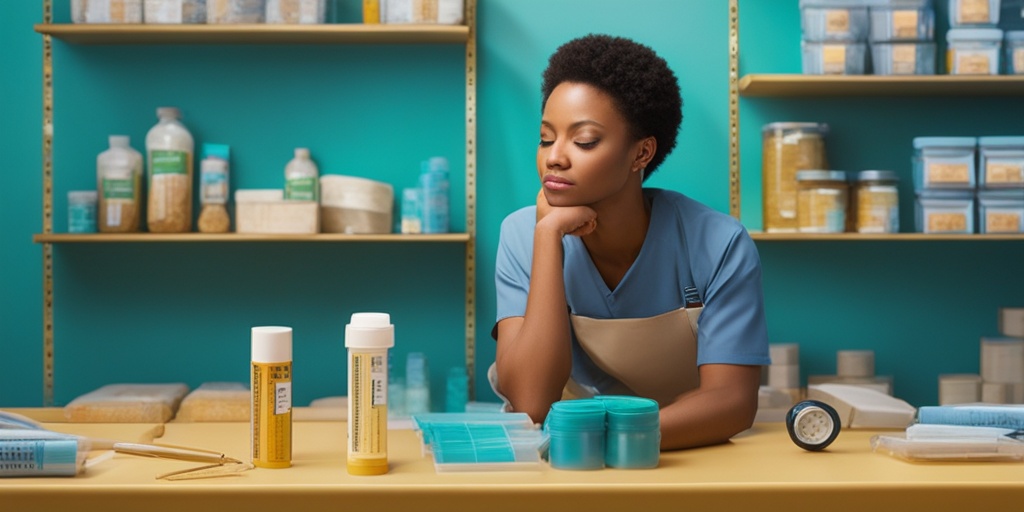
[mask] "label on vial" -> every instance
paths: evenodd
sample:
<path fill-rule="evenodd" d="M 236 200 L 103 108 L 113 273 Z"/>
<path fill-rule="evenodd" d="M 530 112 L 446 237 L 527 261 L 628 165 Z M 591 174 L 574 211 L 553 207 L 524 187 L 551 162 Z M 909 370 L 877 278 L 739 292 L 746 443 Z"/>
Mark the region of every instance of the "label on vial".
<path fill-rule="evenodd" d="M 832 34 L 832 35 L 848 33 L 850 29 L 849 10 L 828 10 L 825 15 L 826 23 L 825 30 L 827 34 Z"/>
<path fill-rule="evenodd" d="M 135 199 L 134 196 L 135 188 L 133 179 L 116 179 L 104 178 L 102 181 L 102 190 L 103 198 L 107 200 L 126 200 L 130 201 Z"/>
<path fill-rule="evenodd" d="M 967 184 L 970 182 L 969 171 L 969 165 L 965 163 L 948 164 L 942 163 L 932 163 L 927 166 L 926 178 L 927 183 L 932 184 L 938 183 L 947 184 Z"/>
<path fill-rule="evenodd" d="M 956 59 L 956 74 L 991 74 L 991 62 L 988 54 L 982 53 L 958 52 Z"/>
<path fill-rule="evenodd" d="M 843 45 L 822 45 L 822 69 L 824 74 L 845 74 L 846 66 L 846 47 Z"/>
<path fill-rule="evenodd" d="M 187 174 L 188 153 L 183 151 L 165 150 L 152 150 L 151 153 L 150 171 L 152 175 L 169 174 Z"/>
<path fill-rule="evenodd" d="M 1024 182 L 1024 164 L 1014 163 L 990 162 L 986 163 L 985 175 L 986 183 L 991 184 L 997 183 L 1000 184 L 1014 184 Z"/>
<path fill-rule="evenodd" d="M 959 9 L 958 10 L 957 20 L 959 24 L 968 24 L 987 23 L 990 21 L 989 0 L 956 0 Z"/>
<path fill-rule="evenodd" d="M 892 50 L 892 72 L 895 74 L 914 74 L 916 70 L 916 46 L 913 44 L 895 44 L 891 46 Z"/>
<path fill-rule="evenodd" d="M 316 177 L 304 177 L 300 178 L 291 178 L 286 181 L 284 194 L 284 198 L 288 200 L 317 201 L 317 192 L 317 183 L 318 181 Z"/>
<path fill-rule="evenodd" d="M 1016 233 L 1021 231 L 1021 217 L 1019 213 L 1007 212 L 991 212 L 986 214 L 985 225 L 985 233 Z"/>
<path fill-rule="evenodd" d="M 947 232 L 958 233 L 967 232 L 967 216 L 963 213 L 932 213 L 927 215 L 927 221 L 926 225 L 928 233 L 940 233 Z"/>
<path fill-rule="evenodd" d="M 898 38 L 913 38 L 917 37 L 918 29 L 918 10 L 894 10 L 892 13 L 892 25 L 893 35 Z"/>
<path fill-rule="evenodd" d="M 291 396 L 292 366 L 291 362 L 271 363 L 252 362 L 252 418 L 251 422 L 252 436 L 252 461 L 258 467 L 286 467 L 290 465 L 292 451 L 291 440 L 292 417 Z"/>
<path fill-rule="evenodd" d="M 351 388 L 349 397 L 352 417 L 349 418 L 349 451 L 350 455 L 357 454 L 362 457 L 371 456 L 386 456 L 387 402 L 387 364 L 383 355 L 376 353 L 354 353 L 350 356 Z"/>

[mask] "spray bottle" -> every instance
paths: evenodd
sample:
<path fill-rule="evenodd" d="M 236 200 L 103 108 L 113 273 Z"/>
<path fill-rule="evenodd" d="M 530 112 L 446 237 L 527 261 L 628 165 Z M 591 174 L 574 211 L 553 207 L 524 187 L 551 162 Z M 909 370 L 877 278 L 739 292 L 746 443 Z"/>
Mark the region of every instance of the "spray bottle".
<path fill-rule="evenodd" d="M 348 350 L 348 443 L 347 470 L 350 475 L 377 475 L 386 474 L 388 470 L 387 441 L 388 349 L 394 346 L 394 328 L 387 313 L 354 313 L 345 330 L 345 345 Z"/>

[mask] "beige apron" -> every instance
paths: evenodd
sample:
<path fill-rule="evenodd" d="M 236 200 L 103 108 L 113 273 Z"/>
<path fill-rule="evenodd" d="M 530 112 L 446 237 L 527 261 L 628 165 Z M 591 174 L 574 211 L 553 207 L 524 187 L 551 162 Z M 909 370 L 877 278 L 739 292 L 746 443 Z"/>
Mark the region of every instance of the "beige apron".
<path fill-rule="evenodd" d="M 597 367 L 620 382 L 636 395 L 654 399 L 664 406 L 674 401 L 678 396 L 699 386 L 699 376 L 696 362 L 697 354 L 697 322 L 703 307 L 698 303 L 688 308 L 682 308 L 649 318 L 629 319 L 597 319 L 574 315 L 570 319 L 578 342 Z M 595 395 L 595 390 L 581 385 L 570 377 L 563 391 L 562 399 L 586 398 Z M 492 364 L 488 372 L 489 382 L 497 394 L 497 367 Z M 508 408 L 508 400 L 498 393 L 505 402 Z"/>

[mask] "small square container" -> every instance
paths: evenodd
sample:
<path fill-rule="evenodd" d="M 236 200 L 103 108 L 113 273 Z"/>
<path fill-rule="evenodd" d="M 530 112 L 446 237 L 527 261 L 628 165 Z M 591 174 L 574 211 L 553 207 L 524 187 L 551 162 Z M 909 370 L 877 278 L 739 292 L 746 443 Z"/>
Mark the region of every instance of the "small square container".
<path fill-rule="evenodd" d="M 999 23 L 1000 15 L 1000 0 L 949 0 L 948 9 L 950 27 L 977 26 L 993 26 Z"/>
<path fill-rule="evenodd" d="M 1015 136 L 1011 137 L 979 137 L 978 142 L 979 152 L 978 187 L 985 189 L 1024 189 L 1024 136 Z"/>
<path fill-rule="evenodd" d="M 880 0 L 869 7 L 870 27 L 870 41 L 875 42 L 898 41 L 931 41 L 934 37 L 934 28 L 935 18 L 933 5 L 931 0 Z"/>
<path fill-rule="evenodd" d="M 949 30 L 946 35 L 948 43 L 946 69 L 947 73 L 953 75 L 999 75 L 1000 63 L 1000 51 L 1004 32 L 995 28 L 959 28 Z"/>
<path fill-rule="evenodd" d="M 913 167 L 915 191 L 920 192 L 926 190 L 973 190 L 976 186 L 975 156 L 977 139 L 973 137 L 916 137 L 913 141 L 914 148 Z"/>
<path fill-rule="evenodd" d="M 917 231 L 923 233 L 954 234 L 969 234 L 974 233 L 974 220 L 975 202 L 974 195 L 967 191 L 951 191 L 947 192 L 927 192 L 918 196 L 916 200 L 915 218 Z"/>
<path fill-rule="evenodd" d="M 979 233 L 1024 233 L 1024 189 L 1019 190 L 989 191 L 982 191 L 978 193 L 978 207 Z"/>
<path fill-rule="evenodd" d="M 1024 74 L 1024 29 L 1017 31 L 1009 31 L 1005 32 L 1004 40 L 1005 56 L 1005 73 L 1009 75 L 1019 75 Z"/>
<path fill-rule="evenodd" d="M 801 25 L 804 41 L 845 41 L 849 42 L 866 40 L 868 33 L 869 24 L 867 3 L 863 0 L 803 0 L 799 2 L 801 13 Z"/>
<path fill-rule="evenodd" d="M 802 69 L 804 74 L 815 75 L 865 75 L 867 46 L 865 42 L 817 42 L 803 41 L 802 46 Z"/>
<path fill-rule="evenodd" d="M 922 41 L 920 42 L 877 42 L 871 44 L 873 71 L 875 75 L 935 75 L 936 47 L 935 42 Z"/>

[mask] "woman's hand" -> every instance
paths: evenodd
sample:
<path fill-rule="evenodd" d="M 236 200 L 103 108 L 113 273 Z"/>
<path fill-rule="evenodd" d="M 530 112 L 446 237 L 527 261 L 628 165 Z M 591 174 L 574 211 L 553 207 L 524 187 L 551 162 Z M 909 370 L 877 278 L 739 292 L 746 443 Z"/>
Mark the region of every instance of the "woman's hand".
<path fill-rule="evenodd" d="M 547 202 L 543 189 L 537 195 L 537 225 L 551 228 L 562 235 L 584 236 L 594 231 L 597 226 L 597 213 L 592 209 L 586 206 L 554 207 Z"/>

